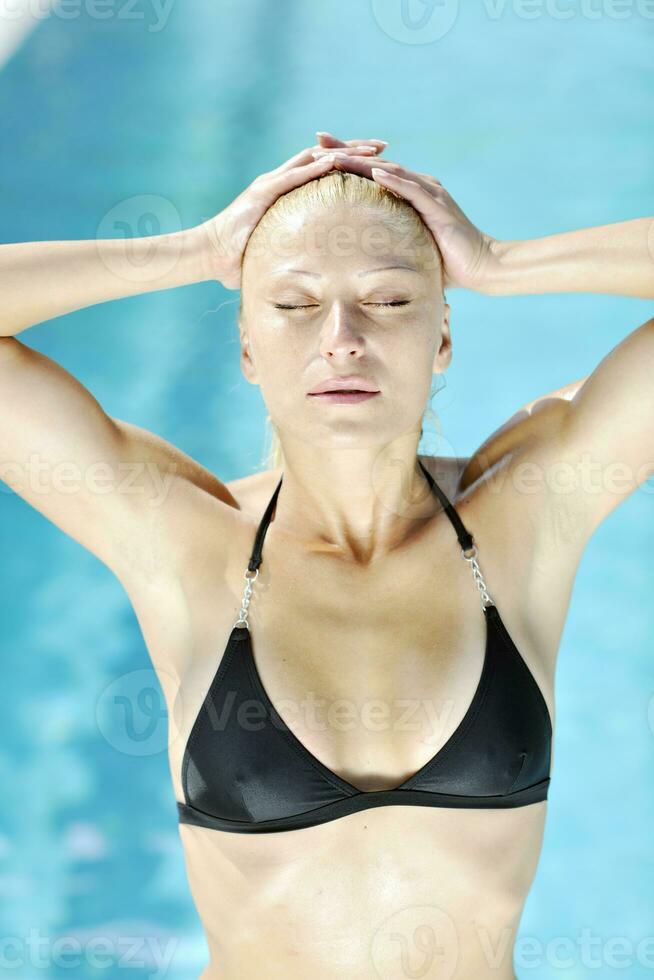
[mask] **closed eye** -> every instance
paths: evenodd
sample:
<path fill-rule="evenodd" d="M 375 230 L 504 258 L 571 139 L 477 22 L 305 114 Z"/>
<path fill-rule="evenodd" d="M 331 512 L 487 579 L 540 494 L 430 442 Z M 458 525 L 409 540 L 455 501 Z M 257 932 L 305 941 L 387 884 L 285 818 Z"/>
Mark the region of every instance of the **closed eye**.
<path fill-rule="evenodd" d="M 372 303 L 365 305 L 382 306 L 399 306 L 408 305 L 410 301 L 408 300 L 395 300 L 395 301 Z"/>
<path fill-rule="evenodd" d="M 397 301 L 381 302 L 372 302 L 364 305 L 392 307 L 408 305 L 411 302 L 408 300 L 395 300 Z M 288 310 L 295 309 L 302 309 L 311 308 L 317 304 L 301 305 L 293 305 L 273 303 L 275 308 Z"/>
<path fill-rule="evenodd" d="M 291 305 L 274 303 L 273 306 L 277 309 L 282 309 L 286 310 L 295 309 L 301 309 L 310 308 L 317 304 L 303 305 Z"/>

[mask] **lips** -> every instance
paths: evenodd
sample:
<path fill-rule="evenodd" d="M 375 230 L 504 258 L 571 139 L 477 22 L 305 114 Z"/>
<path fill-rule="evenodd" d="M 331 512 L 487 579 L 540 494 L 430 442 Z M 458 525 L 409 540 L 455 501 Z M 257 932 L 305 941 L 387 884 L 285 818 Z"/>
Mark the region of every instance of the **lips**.
<path fill-rule="evenodd" d="M 331 393 L 355 392 L 364 393 L 374 393 L 380 390 L 370 381 L 360 376 L 346 376 L 344 377 L 335 377 L 327 379 L 314 387 L 308 394 L 311 395 Z"/>
<path fill-rule="evenodd" d="M 381 393 L 378 391 L 357 391 L 350 389 L 342 389 L 337 391 L 325 392 L 310 394 L 314 399 L 336 404 L 352 404 L 365 401 L 376 398 Z"/>

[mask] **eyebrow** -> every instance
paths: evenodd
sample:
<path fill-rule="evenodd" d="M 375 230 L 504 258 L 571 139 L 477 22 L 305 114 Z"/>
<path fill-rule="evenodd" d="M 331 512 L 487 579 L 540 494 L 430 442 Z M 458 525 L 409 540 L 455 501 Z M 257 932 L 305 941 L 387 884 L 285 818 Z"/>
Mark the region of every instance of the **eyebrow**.
<path fill-rule="evenodd" d="M 402 269 L 414 272 L 419 274 L 419 270 L 413 266 L 402 264 L 395 264 L 376 268 L 359 273 L 358 276 L 363 277 L 378 271 L 384 271 L 394 269 Z M 321 274 L 293 268 L 286 268 L 271 274 L 278 276 L 291 273 L 299 275 L 305 275 L 314 278 L 322 278 Z"/>

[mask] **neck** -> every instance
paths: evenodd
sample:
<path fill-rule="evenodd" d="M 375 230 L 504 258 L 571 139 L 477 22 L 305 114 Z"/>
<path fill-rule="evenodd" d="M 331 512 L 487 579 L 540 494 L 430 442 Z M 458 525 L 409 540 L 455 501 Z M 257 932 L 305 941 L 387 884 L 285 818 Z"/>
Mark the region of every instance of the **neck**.
<path fill-rule="evenodd" d="M 432 517 L 439 506 L 418 461 L 416 439 L 406 439 L 400 444 L 396 442 L 389 446 L 334 450 L 294 443 L 285 439 L 283 443 L 284 462 L 280 472 L 283 480 L 274 515 L 276 527 L 300 539 L 311 549 L 330 553 L 336 556 L 365 564 L 378 559 L 402 543 L 415 529 L 416 524 Z"/>

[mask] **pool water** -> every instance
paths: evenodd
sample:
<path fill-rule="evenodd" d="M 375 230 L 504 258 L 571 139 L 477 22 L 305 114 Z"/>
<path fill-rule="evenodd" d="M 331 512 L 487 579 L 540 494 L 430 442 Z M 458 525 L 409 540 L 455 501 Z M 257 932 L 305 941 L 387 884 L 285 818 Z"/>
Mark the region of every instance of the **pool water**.
<path fill-rule="evenodd" d="M 30 32 L 0 17 L 1 187 L 3 242 L 157 233 L 192 226 L 225 206 L 255 177 L 315 141 L 315 129 L 333 129 L 339 136 L 389 139 L 388 157 L 438 177 L 476 224 L 497 238 L 528 238 L 651 214 L 654 186 L 654 22 L 641 4 L 581 3 L 440 2 L 287 3 L 186 1 L 182 3 L 115 4 L 56 7 Z M 6 674 L 0 692 L 0 930 L 7 973 L 16 979 L 143 976 L 185 980 L 200 973 L 207 951 L 186 881 L 165 751 L 166 716 L 138 625 L 121 586 L 101 563 L 0 484 L 0 647 Z M 654 501 L 652 480 L 620 506 L 593 536 L 578 573 L 562 642 L 556 681 L 557 730 L 547 829 L 538 872 L 520 927 L 516 968 L 519 978 L 612 978 L 619 965 L 628 978 L 650 978 L 654 957 L 654 704 Z M 157 431 L 228 481 L 258 469 L 264 447 L 265 409 L 258 390 L 244 380 L 238 364 L 237 293 L 205 283 L 100 305 L 33 327 L 20 339 L 58 361 L 86 385 L 110 414 Z M 454 355 L 444 388 L 433 401 L 443 429 L 441 454 L 467 455 L 522 404 L 589 373 L 618 342 L 653 314 L 651 301 L 605 295 L 484 296 L 454 289 L 450 294 Z M 78 959 L 56 946 L 64 936 L 78 943 Z M 93 951 L 98 936 L 107 937 L 110 956 Z"/>

